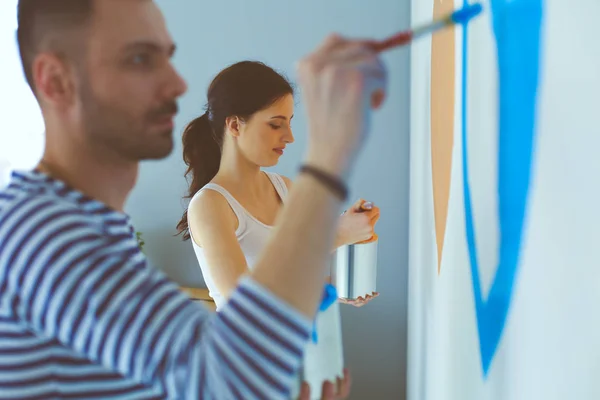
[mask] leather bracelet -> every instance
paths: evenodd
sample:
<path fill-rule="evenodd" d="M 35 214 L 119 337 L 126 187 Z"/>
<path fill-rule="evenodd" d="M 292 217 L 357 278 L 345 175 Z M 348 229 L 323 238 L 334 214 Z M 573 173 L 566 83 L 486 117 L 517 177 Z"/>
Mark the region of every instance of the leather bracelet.
<path fill-rule="evenodd" d="M 316 167 L 308 165 L 302 165 L 300 168 L 300 173 L 304 173 L 308 174 L 312 176 L 331 191 L 337 197 L 343 202 L 347 200 L 348 194 L 348 189 L 346 185 L 338 178 Z"/>

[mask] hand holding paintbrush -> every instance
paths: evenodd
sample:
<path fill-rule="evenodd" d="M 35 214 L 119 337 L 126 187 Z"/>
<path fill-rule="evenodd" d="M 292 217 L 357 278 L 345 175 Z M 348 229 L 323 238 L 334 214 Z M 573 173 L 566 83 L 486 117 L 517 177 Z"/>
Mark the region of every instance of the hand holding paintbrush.
<path fill-rule="evenodd" d="M 432 34 L 442 29 L 458 24 L 464 25 L 482 12 L 482 7 L 480 3 L 476 3 L 466 5 L 466 6 L 428 24 L 424 25 L 395 34 L 381 41 L 369 41 L 368 43 L 372 50 L 379 54 L 385 51 L 390 50 L 409 44 L 415 39 L 422 37 L 428 34 Z M 374 93 L 372 100 L 372 107 L 376 108 L 382 103 L 384 95 L 380 90 Z"/>
<path fill-rule="evenodd" d="M 370 109 L 376 109 L 383 103 L 387 86 L 387 72 L 379 56 L 382 52 L 409 43 L 413 39 L 457 23 L 464 24 L 480 13 L 482 9 L 480 4 L 473 4 L 465 7 L 427 25 L 395 35 L 382 41 L 366 40 L 350 40 L 333 35 L 314 52 L 303 59 L 299 65 L 299 77 L 310 123 L 310 130 L 317 133 L 311 136 L 309 164 L 313 164 L 331 175 L 345 175 L 362 142 L 369 130 L 370 118 Z M 347 191 L 338 189 L 343 185 L 336 185 L 339 198 L 345 198 Z"/>

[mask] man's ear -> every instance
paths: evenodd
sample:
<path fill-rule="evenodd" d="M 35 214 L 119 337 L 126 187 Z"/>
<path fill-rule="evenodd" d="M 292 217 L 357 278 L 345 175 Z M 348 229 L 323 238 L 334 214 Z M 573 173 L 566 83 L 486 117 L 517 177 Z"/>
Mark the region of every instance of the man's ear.
<path fill-rule="evenodd" d="M 57 55 L 49 52 L 42 52 L 35 58 L 32 66 L 33 80 L 36 95 L 41 102 L 51 104 L 57 107 L 62 107 L 72 103 L 75 98 L 75 89 L 73 71 L 66 61 Z"/>

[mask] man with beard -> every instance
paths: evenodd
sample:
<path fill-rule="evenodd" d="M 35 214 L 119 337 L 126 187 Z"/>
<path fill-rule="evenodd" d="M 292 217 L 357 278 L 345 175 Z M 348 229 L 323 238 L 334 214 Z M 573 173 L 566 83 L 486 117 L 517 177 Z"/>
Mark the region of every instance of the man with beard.
<path fill-rule="evenodd" d="M 304 167 L 289 196 L 278 229 L 252 274 L 242 279 L 223 311 L 215 316 L 182 294 L 177 285 L 152 266 L 139 250 L 130 221 L 123 211 L 127 196 L 135 184 L 140 160 L 165 158 L 173 148 L 173 118 L 178 110 L 176 101 L 186 90 L 186 85 L 170 62 L 175 48 L 160 11 L 152 0 L 20 0 L 18 38 L 25 75 L 40 105 L 46 127 L 46 148 L 37 169 L 13 174 L 10 185 L 0 192 L 0 397 L 13 399 L 48 398 L 118 398 L 283 399 L 289 396 L 319 302 L 339 209 L 346 196 L 345 182 L 368 128 L 370 109 L 380 104 L 385 86 L 385 70 L 366 42 L 332 37 L 298 65 L 310 123 L 309 146 Z M 347 378 L 336 394 L 332 383 L 325 386 L 325 398 L 346 397 L 349 391 Z"/>

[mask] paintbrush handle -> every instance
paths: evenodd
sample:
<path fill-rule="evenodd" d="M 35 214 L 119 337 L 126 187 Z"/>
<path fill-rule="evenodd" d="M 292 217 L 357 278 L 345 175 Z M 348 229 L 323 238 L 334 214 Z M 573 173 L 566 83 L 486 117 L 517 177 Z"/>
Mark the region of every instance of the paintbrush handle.
<path fill-rule="evenodd" d="M 379 53 L 390 49 L 408 44 L 414 39 L 426 35 L 431 34 L 441 29 L 457 24 L 464 24 L 471 19 L 476 16 L 481 12 L 482 8 L 481 4 L 475 3 L 466 6 L 462 9 L 453 12 L 432 22 L 414 29 L 401 32 L 382 41 L 373 42 L 372 46 L 375 51 Z"/>
<path fill-rule="evenodd" d="M 392 36 L 380 42 L 376 42 L 372 45 L 374 50 L 379 53 L 389 49 L 407 44 L 411 41 L 413 36 L 412 31 L 408 31 L 402 32 Z"/>
<path fill-rule="evenodd" d="M 374 43 L 373 47 L 375 51 L 379 53 L 390 49 L 408 44 L 414 39 L 427 34 L 430 34 L 447 26 L 452 25 L 452 20 L 448 17 L 434 21 L 426 25 L 410 30 L 398 33 L 382 41 Z"/>

